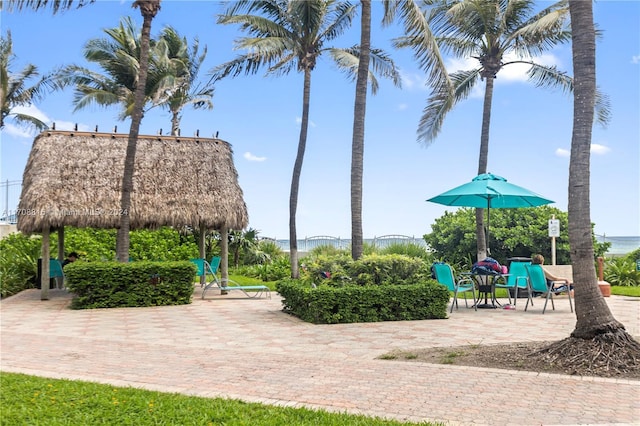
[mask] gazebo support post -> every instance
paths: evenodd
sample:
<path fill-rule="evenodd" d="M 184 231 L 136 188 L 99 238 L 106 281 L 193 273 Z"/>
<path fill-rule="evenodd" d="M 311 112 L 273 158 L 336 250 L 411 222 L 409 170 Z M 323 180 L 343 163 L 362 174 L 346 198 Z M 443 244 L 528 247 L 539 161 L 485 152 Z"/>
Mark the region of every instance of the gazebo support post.
<path fill-rule="evenodd" d="M 206 260 L 206 233 L 207 231 L 204 225 L 200 225 L 199 232 L 199 242 L 198 240 L 199 252 L 200 258 Z M 202 287 L 206 285 L 206 273 L 200 276 L 200 284 Z"/>
<path fill-rule="evenodd" d="M 220 243 L 221 253 L 221 260 L 220 264 L 221 280 L 223 285 L 227 285 L 228 281 L 228 257 L 229 253 L 228 236 L 228 229 L 226 225 L 223 225 L 220 231 L 221 245 Z"/>
<path fill-rule="evenodd" d="M 61 265 L 62 265 L 65 259 L 64 238 L 65 235 L 64 230 L 64 226 L 58 227 L 58 241 L 57 246 L 58 252 L 57 257 Z M 63 277 L 57 277 L 57 288 L 60 289 L 64 287 Z"/>
<path fill-rule="evenodd" d="M 42 247 L 41 252 L 42 258 L 40 282 L 41 286 L 41 300 L 49 300 L 50 271 L 50 229 L 47 227 L 45 227 L 42 232 Z"/>

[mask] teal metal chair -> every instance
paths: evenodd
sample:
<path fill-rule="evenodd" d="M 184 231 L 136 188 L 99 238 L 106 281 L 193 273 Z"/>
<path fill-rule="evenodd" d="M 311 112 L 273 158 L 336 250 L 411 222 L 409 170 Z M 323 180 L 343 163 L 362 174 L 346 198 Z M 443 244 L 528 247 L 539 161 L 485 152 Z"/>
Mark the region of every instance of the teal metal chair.
<path fill-rule="evenodd" d="M 547 287 L 547 281 L 542 266 L 538 264 L 531 264 L 529 265 L 525 265 L 527 272 L 529 287 L 529 293 L 536 292 L 546 293 L 545 302 L 542 312 L 544 314 L 549 300 L 551 300 L 552 308 L 554 311 L 555 309 L 553 298 L 558 292 L 554 291 L 553 288 L 556 281 L 551 281 L 551 287 Z M 571 312 L 573 312 L 572 300 L 570 288 L 568 285 L 566 293 L 568 295 Z M 530 296 L 525 307 L 525 311 L 526 311 L 530 301 L 533 307 L 533 300 Z"/>
<path fill-rule="evenodd" d="M 514 307 L 517 303 L 518 295 L 518 289 L 529 289 L 526 266 L 531 264 L 531 262 L 515 262 L 511 262 L 509 272 L 505 283 L 499 281 L 495 283 L 495 288 L 503 288 L 508 290 L 507 292 L 510 305 L 511 303 L 511 295 L 510 290 L 514 289 Z M 528 292 L 528 298 L 531 298 L 531 292 Z"/>
<path fill-rule="evenodd" d="M 466 293 L 470 291 L 472 292 L 473 302 L 473 307 L 477 310 L 475 291 L 475 283 L 472 278 L 464 278 L 460 277 L 456 280 L 453 270 L 449 264 L 443 263 L 435 263 L 433 266 L 433 270 L 437 281 L 441 284 L 445 286 L 448 290 L 453 292 L 453 300 L 451 305 L 450 314 L 453 310 L 454 304 L 457 310 L 458 308 L 458 304 L 457 300 L 459 292 L 463 294 L 465 301 L 465 306 L 468 308 Z"/>

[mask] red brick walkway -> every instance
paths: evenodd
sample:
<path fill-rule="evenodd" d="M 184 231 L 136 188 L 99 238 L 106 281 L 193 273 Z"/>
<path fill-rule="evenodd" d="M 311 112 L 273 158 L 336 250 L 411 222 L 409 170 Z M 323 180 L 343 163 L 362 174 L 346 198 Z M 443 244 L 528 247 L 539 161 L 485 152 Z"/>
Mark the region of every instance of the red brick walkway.
<path fill-rule="evenodd" d="M 467 310 L 462 308 L 443 320 L 331 325 L 310 325 L 282 312 L 280 298 L 254 300 L 211 295 L 206 301 L 194 296 L 194 303 L 188 306 L 86 310 L 68 310 L 70 296 L 61 290 L 52 290 L 48 301 L 39 301 L 39 290 L 29 290 L 0 302 L 0 370 L 50 377 L 75 379 L 209 397 L 225 397 L 278 405 L 301 406 L 415 421 L 438 421 L 453 425 L 480 424 L 513 425 L 640 424 L 640 381 L 591 378 L 492 369 L 383 360 L 375 359 L 393 349 L 562 339 L 572 331 L 576 321 L 565 299 L 556 302 L 556 310 L 542 315 L 539 304 L 525 313 L 520 305 L 519 310 Z M 624 323 L 630 333 L 640 337 L 640 300 L 615 296 L 606 299 L 617 319 Z M 553 405 L 544 404 L 550 394 L 555 396 Z"/>

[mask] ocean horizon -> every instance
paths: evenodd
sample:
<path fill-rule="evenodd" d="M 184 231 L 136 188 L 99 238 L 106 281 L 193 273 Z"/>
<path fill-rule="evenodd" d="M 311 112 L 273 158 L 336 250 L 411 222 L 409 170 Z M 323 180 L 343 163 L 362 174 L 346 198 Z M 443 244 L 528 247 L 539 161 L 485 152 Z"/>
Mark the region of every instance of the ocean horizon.
<path fill-rule="evenodd" d="M 639 248 L 640 248 L 640 236 L 618 236 L 596 235 L 597 242 L 608 242 L 612 244 L 606 254 L 613 256 L 618 256 L 627 254 Z M 325 235 L 301 238 L 297 240 L 298 251 L 304 252 L 309 251 L 316 247 L 327 245 L 342 249 L 348 249 L 351 243 L 351 239 Z M 424 239 L 411 236 L 399 235 L 387 235 L 383 236 L 370 238 L 363 238 L 364 242 L 381 248 L 398 243 L 412 243 L 422 246 L 426 246 Z M 273 240 L 282 250 L 289 251 L 289 239 L 279 239 L 261 235 L 261 239 Z"/>

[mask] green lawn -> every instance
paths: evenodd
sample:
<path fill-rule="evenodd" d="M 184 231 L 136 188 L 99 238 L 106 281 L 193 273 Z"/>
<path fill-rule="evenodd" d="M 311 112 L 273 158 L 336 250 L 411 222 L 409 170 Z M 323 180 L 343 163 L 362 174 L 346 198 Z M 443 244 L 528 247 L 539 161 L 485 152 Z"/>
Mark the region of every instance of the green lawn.
<path fill-rule="evenodd" d="M 14 426 L 25 425 L 134 425 L 138 426 L 151 425 L 223 425 L 228 426 L 239 425 L 360 425 L 364 426 L 393 425 L 433 425 L 433 423 L 406 423 L 363 416 L 298 408 L 279 407 L 219 398 L 203 398 L 77 381 L 50 379 L 18 374 L 0 372 L 0 407 L 0 425 Z"/>

